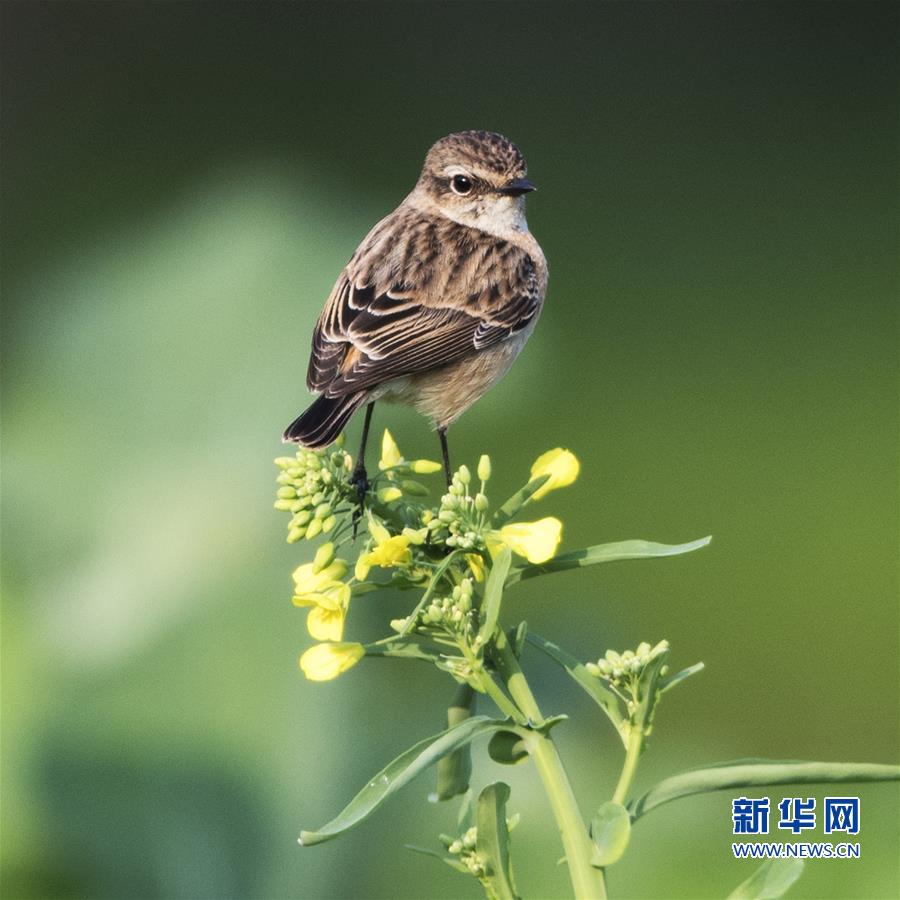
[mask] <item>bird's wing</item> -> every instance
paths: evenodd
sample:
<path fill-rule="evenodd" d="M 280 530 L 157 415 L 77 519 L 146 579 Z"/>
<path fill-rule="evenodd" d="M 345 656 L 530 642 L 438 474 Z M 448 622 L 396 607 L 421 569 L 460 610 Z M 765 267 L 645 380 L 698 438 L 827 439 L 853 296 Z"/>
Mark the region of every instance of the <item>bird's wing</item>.
<path fill-rule="evenodd" d="M 441 367 L 473 352 L 489 348 L 527 326 L 540 310 L 545 284 L 531 258 L 522 248 L 454 224 L 449 234 L 441 235 L 434 223 L 422 218 L 402 228 L 393 227 L 378 235 L 378 225 L 342 273 L 320 317 L 314 333 L 308 378 L 309 388 L 334 396 L 369 389 L 392 379 Z"/>

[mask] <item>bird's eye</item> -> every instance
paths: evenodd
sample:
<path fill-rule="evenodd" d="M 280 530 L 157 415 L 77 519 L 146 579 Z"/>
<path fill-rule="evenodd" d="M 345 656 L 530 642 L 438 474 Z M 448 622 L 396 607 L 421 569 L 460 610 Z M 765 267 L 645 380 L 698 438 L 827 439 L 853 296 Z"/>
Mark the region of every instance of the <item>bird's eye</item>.
<path fill-rule="evenodd" d="M 471 179 L 464 175 L 455 175 L 451 180 L 451 188 L 456 194 L 464 196 L 469 194 L 472 191 L 473 183 Z"/>

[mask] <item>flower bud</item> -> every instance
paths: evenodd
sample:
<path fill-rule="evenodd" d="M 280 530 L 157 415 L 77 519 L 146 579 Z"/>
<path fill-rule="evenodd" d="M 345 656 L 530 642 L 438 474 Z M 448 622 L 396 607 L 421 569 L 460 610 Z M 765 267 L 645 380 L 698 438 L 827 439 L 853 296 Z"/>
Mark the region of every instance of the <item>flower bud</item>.
<path fill-rule="evenodd" d="M 401 483 L 402 492 L 410 496 L 419 497 L 426 497 L 429 493 L 428 489 L 423 485 L 418 482 L 411 480 L 403 480 Z"/>
<path fill-rule="evenodd" d="M 416 530 L 405 526 L 401 534 L 409 538 L 411 544 L 418 546 L 424 543 L 428 535 L 428 529 L 424 527 Z"/>
<path fill-rule="evenodd" d="M 412 472 L 419 474 L 432 474 L 442 470 L 442 464 L 434 461 L 424 459 L 420 459 L 412 462 L 410 465 Z"/>
<path fill-rule="evenodd" d="M 483 482 L 485 482 L 489 480 L 491 476 L 491 462 L 490 457 L 486 454 L 484 454 L 480 457 L 477 469 L 478 478 Z"/>
<path fill-rule="evenodd" d="M 313 574 L 317 574 L 330 565 L 334 558 L 335 550 L 333 543 L 329 541 L 319 547 L 315 554 L 312 566 L 312 570 Z"/>
<path fill-rule="evenodd" d="M 335 527 L 336 523 L 336 516 L 332 514 L 322 521 L 322 529 L 323 533 L 328 533 Z"/>
<path fill-rule="evenodd" d="M 295 543 L 304 537 L 305 531 L 303 528 L 293 527 L 288 530 L 287 541 L 289 543 Z"/>
<path fill-rule="evenodd" d="M 459 469 L 457 474 L 460 481 L 463 485 L 468 485 L 471 481 L 471 474 L 469 470 L 466 465 L 462 465 Z"/>
<path fill-rule="evenodd" d="M 399 499 L 402 497 L 402 492 L 397 486 L 389 486 L 378 490 L 377 493 L 378 500 L 383 503 L 389 503 Z"/>
<path fill-rule="evenodd" d="M 314 518 L 310 523 L 306 531 L 306 536 L 307 540 L 312 540 L 320 534 L 322 530 L 322 522 L 320 519 Z"/>
<path fill-rule="evenodd" d="M 331 505 L 327 503 L 320 503 L 317 507 L 313 516 L 318 519 L 324 519 L 331 515 L 332 511 Z"/>
<path fill-rule="evenodd" d="M 277 499 L 273 505 L 276 510 L 283 511 L 290 511 L 293 503 L 293 501 L 286 499 Z"/>
<path fill-rule="evenodd" d="M 476 494 L 474 502 L 475 508 L 478 512 L 485 512 L 489 506 L 489 501 L 485 494 L 480 492 Z"/>

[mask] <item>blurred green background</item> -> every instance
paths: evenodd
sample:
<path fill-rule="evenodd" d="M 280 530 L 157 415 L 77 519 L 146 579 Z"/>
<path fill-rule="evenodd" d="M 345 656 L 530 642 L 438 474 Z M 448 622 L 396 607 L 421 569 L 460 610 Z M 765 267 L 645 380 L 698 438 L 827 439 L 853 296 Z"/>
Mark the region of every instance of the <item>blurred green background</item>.
<path fill-rule="evenodd" d="M 311 550 L 284 544 L 285 517 L 272 511 L 280 431 L 308 401 L 304 378 L 311 325 L 339 270 L 368 228 L 406 195 L 432 140 L 460 128 L 498 129 L 521 145 L 540 190 L 529 201 L 529 220 L 551 263 L 549 298 L 537 332 L 509 376 L 450 432 L 456 462 L 492 454 L 498 496 L 520 485 L 534 456 L 562 444 L 584 461 L 580 484 L 542 503 L 566 522 L 565 547 L 632 537 L 678 542 L 713 533 L 711 548 L 684 558 L 619 564 L 520 585 L 508 611 L 583 658 L 668 637 L 676 665 L 705 660 L 708 671 L 665 699 L 637 787 L 692 765 L 741 756 L 894 762 L 898 751 L 897 5 L 888 3 L 402 4 L 3 2 L 3 198 L 3 893 L 5 897 L 478 897 L 476 884 L 401 847 L 451 829 L 456 809 L 424 802 L 432 784 L 421 779 L 345 839 L 304 851 L 295 844 L 300 828 L 321 825 L 386 761 L 440 725 L 449 684 L 418 663 L 369 661 L 326 686 L 303 681 L 295 659 L 311 640 L 290 600 L 290 572 Z M 730 793 L 673 803 L 641 822 L 627 857 L 608 874 L 615 897 L 723 897 L 756 866 L 731 859 Z M 895 785 L 862 787 L 861 861 L 809 863 L 793 897 L 897 897 L 898 792 Z M 544 710 L 573 716 L 557 733 L 586 815 L 610 795 L 621 757 L 614 735 L 562 674 L 532 659 Z M 566 896 L 569 888 L 550 814 L 530 768 L 500 769 L 477 750 L 477 783 L 506 778 L 523 821 L 513 838 L 518 881 L 526 897 Z M 389 425 L 408 456 L 435 456 L 437 440 L 411 411 L 378 408 L 375 429 Z M 348 636 L 378 636 L 408 597 L 356 603 Z"/>

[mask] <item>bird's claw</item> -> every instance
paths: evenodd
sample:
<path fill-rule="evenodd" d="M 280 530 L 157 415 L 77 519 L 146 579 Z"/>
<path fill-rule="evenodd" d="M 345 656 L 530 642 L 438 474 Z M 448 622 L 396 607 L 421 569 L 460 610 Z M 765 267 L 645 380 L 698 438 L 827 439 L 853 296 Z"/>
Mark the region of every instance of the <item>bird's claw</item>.
<path fill-rule="evenodd" d="M 355 488 L 357 496 L 357 507 L 353 515 L 353 537 L 356 538 L 358 531 L 358 526 L 365 507 L 365 498 L 370 486 L 365 467 L 360 466 L 355 469 L 351 475 L 349 481 L 350 485 Z"/>

